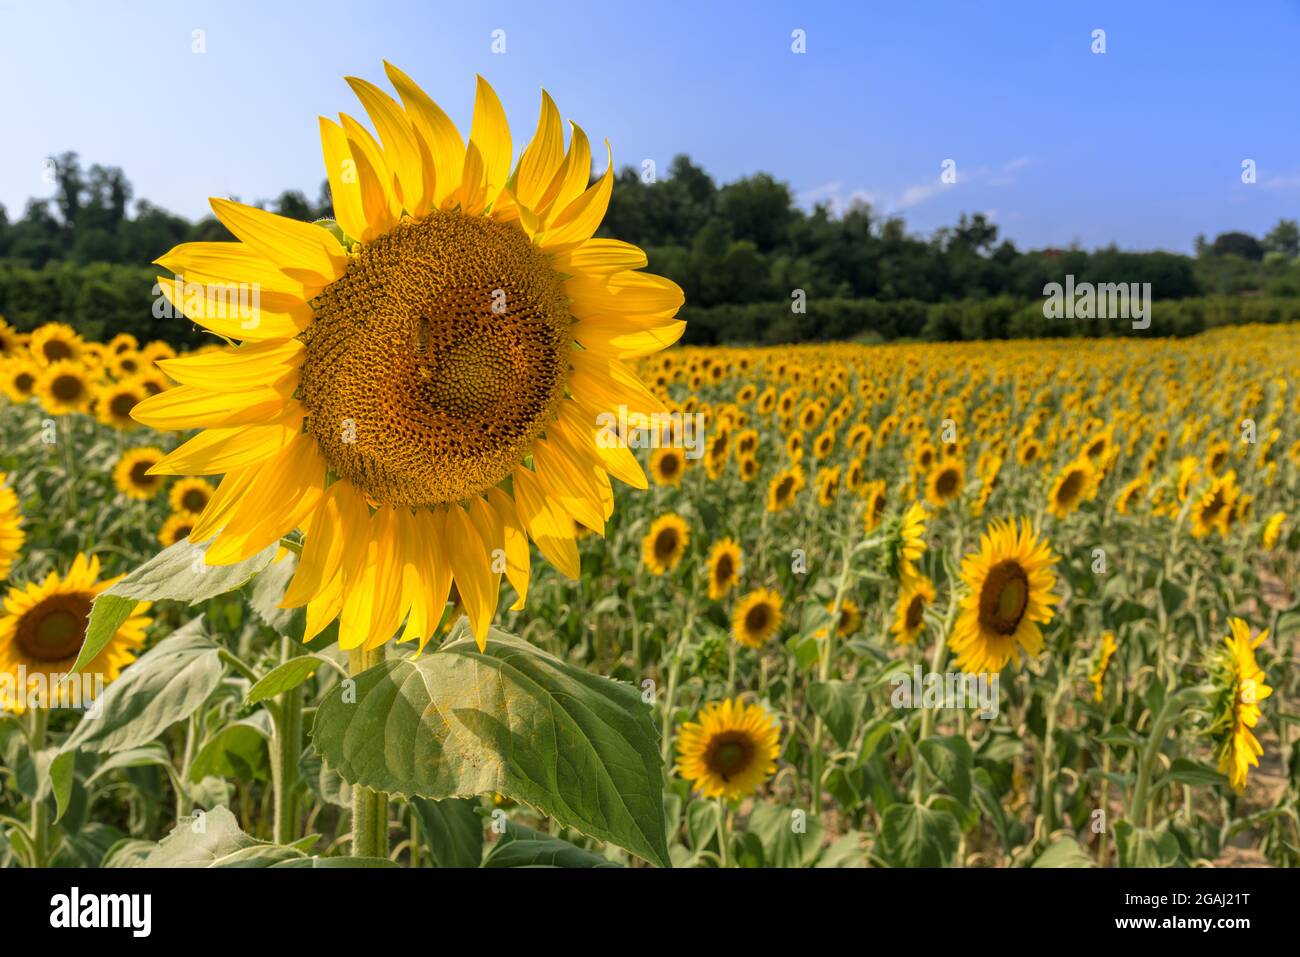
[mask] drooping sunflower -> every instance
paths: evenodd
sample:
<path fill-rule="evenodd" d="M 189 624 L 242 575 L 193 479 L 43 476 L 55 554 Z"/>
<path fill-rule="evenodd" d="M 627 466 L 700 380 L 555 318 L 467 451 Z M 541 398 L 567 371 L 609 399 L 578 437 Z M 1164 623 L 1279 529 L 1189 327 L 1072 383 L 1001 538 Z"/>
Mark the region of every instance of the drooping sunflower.
<path fill-rule="evenodd" d="M 846 637 L 854 633 L 861 624 L 861 611 L 855 602 L 848 598 L 842 599 L 836 629 L 837 637 Z M 833 604 L 827 606 L 827 611 L 833 611 Z"/>
<path fill-rule="evenodd" d="M 742 551 L 738 543 L 730 537 L 717 540 L 711 547 L 708 558 L 708 570 L 709 580 L 708 595 L 710 599 L 717 600 L 723 598 L 737 584 L 743 565 Z"/>
<path fill-rule="evenodd" d="M 894 620 L 891 630 L 899 644 L 914 644 L 925 627 L 924 613 L 936 598 L 936 591 L 932 582 L 927 576 L 918 575 L 903 582 L 895 612 Z"/>
<path fill-rule="evenodd" d="M 651 477 L 656 484 L 680 487 L 681 478 L 685 471 L 687 463 L 683 450 L 673 447 L 663 447 L 654 452 L 650 460 Z"/>
<path fill-rule="evenodd" d="M 1264 550 L 1271 550 L 1275 548 L 1280 538 L 1282 528 L 1287 516 L 1286 511 L 1278 511 L 1270 515 L 1265 524 L 1262 534 L 1262 542 Z"/>
<path fill-rule="evenodd" d="M 690 533 L 687 523 L 678 514 L 669 512 L 655 519 L 642 542 L 643 561 L 649 571 L 655 575 L 662 575 L 674 570 L 684 556 Z"/>
<path fill-rule="evenodd" d="M 1232 787 L 1240 794 L 1245 789 L 1249 767 L 1258 767 L 1258 758 L 1264 751 L 1252 730 L 1258 723 L 1261 716 L 1260 702 L 1271 695 L 1273 689 L 1265 683 L 1265 674 L 1256 661 L 1254 650 L 1268 638 L 1268 629 L 1263 631 L 1252 641 L 1249 625 L 1241 618 L 1229 618 L 1229 625 L 1231 633 L 1212 661 L 1212 681 L 1218 690 L 1212 706 L 1214 719 L 1207 732 L 1218 742 L 1218 770 L 1227 776 Z"/>
<path fill-rule="evenodd" d="M 926 498 L 935 508 L 943 508 L 960 496 L 965 482 L 965 466 L 961 459 L 943 458 L 938 461 L 928 474 L 926 482 Z"/>
<path fill-rule="evenodd" d="M 901 516 L 891 520 L 884 553 L 885 570 L 897 581 L 903 584 L 918 574 L 916 564 L 925 552 L 925 535 L 927 514 L 921 503 L 913 501 Z"/>
<path fill-rule="evenodd" d="M 72 327 L 64 323 L 53 322 L 44 324 L 33 331 L 29 343 L 30 354 L 36 363 L 43 367 L 62 361 L 76 361 L 81 355 L 84 345 L 82 338 Z"/>
<path fill-rule="evenodd" d="M 52 415 L 59 415 L 88 411 L 93 395 L 93 382 L 86 368 L 80 363 L 67 360 L 58 360 L 45 366 L 37 376 L 34 390 L 44 409 Z"/>
<path fill-rule="evenodd" d="M 153 498 L 163 486 L 165 482 L 164 476 L 153 474 L 154 467 L 164 459 L 164 453 L 157 447 L 150 446 L 131 449 L 122 454 L 113 470 L 113 480 L 118 491 L 130 498 L 142 501 L 147 501 Z"/>
<path fill-rule="evenodd" d="M 215 492 L 214 487 L 204 479 L 195 477 L 188 477 L 177 480 L 171 487 L 168 494 L 170 506 L 174 512 L 189 512 L 197 515 L 202 513 Z"/>
<path fill-rule="evenodd" d="M 1064 519 L 1084 501 L 1092 498 L 1096 493 L 1101 477 L 1092 459 L 1085 455 L 1081 455 L 1063 468 L 1057 477 L 1048 495 L 1048 510 L 1058 518 Z"/>
<path fill-rule="evenodd" d="M 778 722 L 759 705 L 747 705 L 737 698 L 708 704 L 701 709 L 695 721 L 686 723 L 679 730 L 677 740 L 678 761 L 677 773 L 686 780 L 705 798 L 720 797 L 728 801 L 740 799 L 758 790 L 776 770 L 780 731 Z"/>
<path fill-rule="evenodd" d="M 1235 471 L 1230 470 L 1213 479 L 1210 485 L 1193 504 L 1190 515 L 1192 522 L 1192 535 L 1198 538 L 1203 537 L 1216 530 L 1223 536 L 1228 536 L 1236 502 L 1240 490 L 1235 483 Z"/>
<path fill-rule="evenodd" d="M 99 558 L 78 554 L 64 577 L 53 571 L 39 584 L 33 583 L 8 590 L 0 617 L 0 671 L 12 677 L 0 687 L 17 688 L 20 667 L 25 666 L 27 688 L 19 690 L 19 699 L 0 700 L 0 710 L 23 711 L 38 687 L 51 694 L 50 704 L 66 703 L 52 683 L 70 672 L 83 643 L 92 600 L 117 579 L 99 581 Z M 145 630 L 152 620 L 145 615 L 151 605 L 140 602 L 114 633 L 108 644 L 83 670 L 93 676 L 102 675 L 105 684 L 115 680 L 145 641 Z"/>
<path fill-rule="evenodd" d="M 760 648 L 777 633 L 783 618 L 781 597 L 773 591 L 763 588 L 747 593 L 738 603 L 732 617 L 732 633 L 736 641 L 751 648 Z"/>
<path fill-rule="evenodd" d="M 1027 518 L 1018 524 L 1014 521 L 994 521 L 982 536 L 979 551 L 963 557 L 961 576 L 968 590 L 949 640 L 960 668 L 971 673 L 1000 671 L 1019 649 L 1036 656 L 1044 644 L 1039 626 L 1052 619 L 1056 578 L 1053 567 L 1057 559 L 1044 539 L 1040 539 Z"/>
<path fill-rule="evenodd" d="M 1145 475 L 1140 475 L 1126 484 L 1120 491 L 1115 500 L 1115 511 L 1119 514 L 1124 515 L 1128 514 L 1148 486 L 1148 482 Z"/>
<path fill-rule="evenodd" d="M 804 475 L 801 467 L 797 466 L 778 472 L 771 480 L 769 484 L 767 502 L 767 511 L 771 513 L 779 512 L 788 508 L 793 504 L 798 493 L 805 485 Z"/>
<path fill-rule="evenodd" d="M 817 486 L 817 497 L 818 505 L 823 508 L 829 508 L 834 504 L 839 490 L 841 470 L 839 466 L 822 468 L 817 474 L 816 480 Z"/>
<path fill-rule="evenodd" d="M 95 408 L 97 418 L 104 424 L 120 429 L 134 428 L 137 424 L 131 416 L 131 410 L 148 395 L 140 381 L 131 378 L 101 386 L 96 393 Z"/>
<path fill-rule="evenodd" d="M 233 315 L 206 296 L 189 302 L 172 278 L 159 279 L 165 294 L 195 322 L 243 344 L 208 355 L 157 361 L 180 385 L 142 403 L 134 416 L 155 428 L 204 428 L 156 467 L 169 474 L 226 474 L 190 538 L 211 543 L 205 558 L 211 564 L 237 563 L 296 528 L 306 529 L 301 559 L 284 606 L 306 606 L 320 628 L 338 616 L 341 648 L 378 647 L 395 635 L 426 642 L 454 581 L 481 646 L 496 610 L 500 576 L 492 572 L 492 554 L 501 549 L 521 608 L 529 581 L 529 538 L 564 575 L 579 576 L 573 521 L 600 532 L 614 505 L 609 475 L 642 489 L 647 481 L 630 449 L 598 441 L 600 418 L 620 413 L 661 414 L 667 410 L 625 363 L 672 345 L 685 329 L 674 317 L 684 298 L 674 282 L 644 273 L 645 253 L 625 242 L 592 238 L 609 205 L 614 165 L 589 187 L 590 146 L 576 124 L 566 150 L 560 113 L 545 92 L 536 134 L 515 165 L 510 129 L 496 92 L 480 78 L 468 145 L 442 110 L 405 74 L 385 64 L 401 102 L 363 79 L 348 80 L 378 132 L 378 139 L 350 116 L 321 120 L 320 129 L 336 224 L 305 224 L 231 201 L 212 200 L 213 211 L 239 242 L 183 244 L 158 261 L 166 270 L 202 285 L 259 284 L 257 315 Z"/>
<path fill-rule="evenodd" d="M 1099 704 L 1104 700 L 1104 682 L 1109 668 L 1110 662 L 1117 649 L 1117 643 L 1113 632 L 1107 631 L 1102 636 L 1096 664 L 1088 679 L 1094 688 L 1093 695 L 1094 701 Z"/>
<path fill-rule="evenodd" d="M 17 495 L 7 482 L 7 474 L 0 471 L 0 580 L 5 579 L 20 554 L 26 538 L 22 525 L 23 520 Z"/>
<path fill-rule="evenodd" d="M 863 488 L 864 509 L 863 518 L 864 530 L 868 533 L 876 529 L 885 513 L 886 503 L 886 486 L 884 481 L 878 479 L 868 482 Z"/>

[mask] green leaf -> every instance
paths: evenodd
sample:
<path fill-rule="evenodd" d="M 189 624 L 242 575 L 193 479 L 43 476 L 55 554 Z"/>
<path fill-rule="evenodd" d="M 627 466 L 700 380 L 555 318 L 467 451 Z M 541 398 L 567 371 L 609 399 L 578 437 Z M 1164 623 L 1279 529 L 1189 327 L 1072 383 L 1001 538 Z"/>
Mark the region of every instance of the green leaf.
<path fill-rule="evenodd" d="M 263 709 L 248 718 L 227 724 L 205 741 L 194 758 L 189 771 L 189 781 L 196 783 L 209 776 L 238 779 L 247 781 L 266 780 L 269 776 L 269 748 L 273 733 L 270 714 Z"/>
<path fill-rule="evenodd" d="M 169 767 L 171 762 L 166 746 L 156 742 L 140 748 L 132 749 L 114 754 L 106 759 L 95 769 L 86 782 L 87 787 L 111 771 L 128 768 L 148 766 Z"/>
<path fill-rule="evenodd" d="M 786 647 L 794 657 L 797 667 L 801 670 L 809 670 L 819 659 L 820 653 L 818 640 L 812 637 L 797 634 L 786 640 Z"/>
<path fill-rule="evenodd" d="M 814 866 L 818 868 L 867 868 L 867 857 L 862 845 L 863 834 L 857 831 L 849 831 L 830 844 L 818 857 Z"/>
<path fill-rule="evenodd" d="M 783 868 L 810 867 L 821 850 L 824 829 L 819 819 L 802 810 L 773 804 L 758 804 L 751 813 L 747 828 L 763 842 L 765 865 Z"/>
<path fill-rule="evenodd" d="M 1188 595 L 1187 590 L 1170 580 L 1163 580 L 1160 585 L 1160 589 L 1163 606 L 1167 616 L 1172 616 L 1185 605 Z"/>
<path fill-rule="evenodd" d="M 61 820 L 69 805 L 71 799 L 75 773 L 76 751 L 62 750 L 54 757 L 49 766 L 49 774 L 57 807 L 54 823 Z"/>
<path fill-rule="evenodd" d="M 947 812 L 933 810 L 921 804 L 896 804 L 887 809 L 882 818 L 880 847 L 884 857 L 892 865 L 898 867 L 940 867 L 952 864 L 960 839 L 960 829 L 957 819 Z"/>
<path fill-rule="evenodd" d="M 341 856 L 330 857 L 310 857 L 292 858 L 270 864 L 271 868 L 295 868 L 318 869 L 353 868 L 395 868 L 401 866 L 387 858 Z"/>
<path fill-rule="evenodd" d="M 106 647 L 119 626 L 127 619 L 139 601 L 180 600 L 192 605 L 239 588 L 271 562 L 278 548 L 278 544 L 269 547 L 251 558 L 233 565 L 209 566 L 202 562 L 208 544 L 194 545 L 182 540 L 164 550 L 101 593 L 93 602 L 85 640 L 72 671 L 81 671 Z"/>
<path fill-rule="evenodd" d="M 1030 866 L 1034 868 L 1088 868 L 1096 866 L 1092 858 L 1073 837 L 1063 836 L 1054 842 L 1035 859 Z"/>
<path fill-rule="evenodd" d="M 225 808 L 219 806 L 190 819 L 178 822 L 171 832 L 144 857 L 137 866 L 152 867 L 233 867 L 266 866 L 286 860 L 305 856 L 302 851 L 292 847 L 283 847 L 256 840 L 241 830 L 233 814 Z"/>
<path fill-rule="evenodd" d="M 331 690 L 318 709 L 312 733 L 314 747 L 347 781 L 390 793 L 439 799 L 497 792 L 532 806 L 583 833 L 616 844 L 660 866 L 669 866 L 662 805 L 663 771 L 655 722 L 636 688 L 576 668 L 504 632 L 491 630 L 485 651 L 481 653 L 462 622 L 453 638 L 434 652 L 413 660 L 388 660 Z"/>
<path fill-rule="evenodd" d="M 505 832 L 492 847 L 483 863 L 484 868 L 528 867 L 595 868 L 619 867 L 620 865 L 558 838 L 549 836 L 509 820 Z"/>
<path fill-rule="evenodd" d="M 973 756 L 967 740 L 958 736 L 933 736 L 921 742 L 919 747 L 926 764 L 940 780 L 951 795 L 967 808 L 970 803 Z"/>
<path fill-rule="evenodd" d="M 1141 748 L 1144 742 L 1130 729 L 1123 725 L 1115 725 L 1096 738 L 1098 742 L 1112 747 Z"/>
<path fill-rule="evenodd" d="M 449 799 L 438 801 L 417 797 L 412 800 L 428 850 L 436 866 L 444 868 L 479 868 L 482 859 L 484 838 L 484 824 L 478 812 L 480 805 L 475 799 Z"/>
<path fill-rule="evenodd" d="M 706 849 L 716 834 L 718 821 L 716 804 L 712 801 L 699 800 L 690 802 L 687 808 L 687 830 L 691 847 L 697 854 Z"/>
<path fill-rule="evenodd" d="M 1166 775 L 1167 779 L 1175 783 L 1193 786 L 1211 786 L 1227 785 L 1227 779 L 1213 767 L 1184 757 L 1173 759 L 1169 770 Z"/>
<path fill-rule="evenodd" d="M 858 720 L 865 712 L 868 701 L 868 691 L 858 683 L 846 681 L 835 680 L 822 683 L 813 683 L 808 690 L 808 702 L 815 714 L 820 717 L 839 746 L 846 749 L 851 743 Z"/>
<path fill-rule="evenodd" d="M 65 743 L 64 748 L 113 753 L 139 747 L 153 740 L 169 726 L 188 717 L 199 708 L 220 682 L 223 672 L 218 647 L 206 637 L 193 631 L 170 635 L 122 671 L 121 677 L 108 686 Z"/>
<path fill-rule="evenodd" d="M 1114 832 L 1120 867 L 1150 868 L 1157 867 L 1164 868 L 1176 865 L 1179 857 L 1179 847 L 1176 835 L 1167 830 L 1136 827 L 1126 820 L 1115 821 Z"/>
<path fill-rule="evenodd" d="M 245 705 L 255 704 L 295 688 L 311 678 L 323 664 L 329 664 L 328 660 L 316 655 L 303 655 L 288 659 L 277 666 L 257 681 L 249 690 L 245 699 Z"/>

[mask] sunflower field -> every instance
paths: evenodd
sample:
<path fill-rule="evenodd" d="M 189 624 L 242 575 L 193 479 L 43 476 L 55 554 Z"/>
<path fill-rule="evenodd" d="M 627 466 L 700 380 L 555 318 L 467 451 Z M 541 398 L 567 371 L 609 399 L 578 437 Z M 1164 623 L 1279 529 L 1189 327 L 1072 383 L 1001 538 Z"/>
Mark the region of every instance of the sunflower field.
<path fill-rule="evenodd" d="M 1194 337 L 730 348 L 681 347 L 680 289 L 647 271 L 639 248 L 597 235 L 614 170 L 589 182 L 592 146 L 544 94 L 536 132 L 517 156 L 497 95 L 480 79 L 469 143 L 417 84 L 388 65 L 396 97 L 363 80 L 349 80 L 376 132 L 348 116 L 320 122 L 335 218 L 309 225 L 225 199 L 212 208 L 237 241 L 161 249 L 159 287 L 178 324 L 208 329 L 213 344 L 186 353 L 123 335 L 95 343 L 56 321 L 22 334 L 0 321 L 0 862 L 6 866 L 801 867 L 1112 867 L 1300 864 L 1300 737 L 1296 727 L 1300 457 L 1300 326 L 1225 327 Z"/>

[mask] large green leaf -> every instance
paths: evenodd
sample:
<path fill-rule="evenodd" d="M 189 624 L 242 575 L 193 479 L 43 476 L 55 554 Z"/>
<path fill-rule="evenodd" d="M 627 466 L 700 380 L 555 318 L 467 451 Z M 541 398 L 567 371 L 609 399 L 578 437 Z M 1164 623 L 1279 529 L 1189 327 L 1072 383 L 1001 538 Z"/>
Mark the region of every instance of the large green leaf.
<path fill-rule="evenodd" d="M 888 808 L 882 817 L 881 838 L 881 849 L 886 860 L 893 866 L 906 867 L 938 867 L 951 865 L 960 839 L 960 828 L 957 819 L 950 813 L 929 808 L 921 804 L 897 804 Z"/>
<path fill-rule="evenodd" d="M 295 848 L 278 846 L 257 840 L 242 831 L 234 815 L 224 807 L 216 807 L 189 820 L 181 820 L 173 829 L 138 865 L 148 867 L 190 867 L 265 866 L 285 860 L 304 857 L 303 852 Z"/>
<path fill-rule="evenodd" d="M 868 690 L 859 683 L 836 680 L 811 684 L 808 690 L 808 701 L 812 709 L 823 721 L 841 748 L 847 748 L 852 740 L 857 722 L 866 711 L 868 702 Z"/>
<path fill-rule="evenodd" d="M 195 756 L 189 771 L 189 781 L 196 783 L 209 776 L 245 780 L 268 780 L 270 773 L 269 747 L 273 736 L 271 717 L 265 709 L 259 709 L 252 716 L 227 724 L 205 741 Z"/>
<path fill-rule="evenodd" d="M 621 866 L 561 839 L 549 836 L 514 822 L 509 822 L 504 833 L 492 847 L 482 866 L 490 868 L 519 867 L 602 868 Z"/>
<path fill-rule="evenodd" d="M 616 844 L 660 866 L 669 866 L 662 804 L 663 774 L 658 735 L 651 713 L 635 688 L 578 669 L 506 633 L 492 630 L 482 653 L 461 623 L 458 633 L 438 650 L 414 660 L 388 660 L 333 689 L 318 708 L 312 734 L 314 746 L 345 780 L 386 792 L 437 799 L 497 792 L 532 806 L 583 833 Z"/>
<path fill-rule="evenodd" d="M 436 866 L 446 868 L 476 868 L 482 861 L 484 822 L 478 812 L 479 802 L 471 799 L 449 799 L 437 801 L 417 797 L 412 799 L 426 844 Z"/>
<path fill-rule="evenodd" d="M 79 749 L 112 753 L 139 747 L 153 740 L 172 724 L 186 718 L 199 708 L 219 683 L 223 672 L 218 646 L 188 625 L 186 630 L 169 636 L 123 671 L 121 677 L 109 685 L 64 744 L 64 750 Z"/>
<path fill-rule="evenodd" d="M 971 792 L 971 777 L 973 758 L 968 742 L 963 737 L 936 735 L 923 740 L 919 747 L 926 764 L 954 798 L 964 805 L 969 807 Z"/>
<path fill-rule="evenodd" d="M 820 853 L 824 831 L 819 819 L 802 810 L 773 804 L 759 804 L 753 809 L 747 829 L 758 836 L 763 844 L 765 865 L 783 868 L 809 867 Z"/>
<path fill-rule="evenodd" d="M 93 602 L 85 640 L 73 669 L 79 672 L 107 646 L 116 630 L 129 616 L 140 601 L 177 600 L 194 604 L 226 593 L 240 587 L 269 564 L 274 558 L 278 545 L 273 545 L 245 561 L 225 566 L 208 566 L 202 562 L 208 544 L 194 545 L 182 540 L 164 550 L 101 593 Z"/>
<path fill-rule="evenodd" d="M 1034 868 L 1090 868 L 1096 866 L 1092 858 L 1073 837 L 1063 835 L 1041 853 L 1030 866 Z"/>

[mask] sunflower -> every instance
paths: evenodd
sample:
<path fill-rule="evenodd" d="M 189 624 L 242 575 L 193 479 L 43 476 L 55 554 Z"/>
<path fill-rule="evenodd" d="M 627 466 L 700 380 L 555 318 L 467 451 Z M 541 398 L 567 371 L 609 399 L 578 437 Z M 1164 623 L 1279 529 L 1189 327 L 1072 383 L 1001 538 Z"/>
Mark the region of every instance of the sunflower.
<path fill-rule="evenodd" d="M 740 478 L 745 482 L 751 482 L 758 475 L 759 465 L 756 459 L 752 457 L 741 457 L 738 461 L 738 467 Z"/>
<path fill-rule="evenodd" d="M 840 482 L 840 466 L 822 468 L 817 475 L 817 499 L 820 507 L 827 508 L 833 505 L 838 494 Z"/>
<path fill-rule="evenodd" d="M 203 478 L 188 477 L 177 480 L 169 491 L 169 502 L 174 512 L 190 512 L 196 515 L 201 514 L 214 494 L 215 488 Z"/>
<path fill-rule="evenodd" d="M 918 575 L 916 564 L 925 552 L 925 534 L 927 514 L 920 502 L 913 502 L 901 516 L 891 521 L 885 552 L 885 568 L 894 579 L 902 583 Z"/>
<path fill-rule="evenodd" d="M 65 577 L 51 571 L 42 583 L 11 588 L 3 602 L 4 614 L 0 616 L 0 672 L 12 676 L 8 682 L 0 682 L 0 687 L 16 687 L 21 667 L 27 676 L 27 688 L 19 689 L 21 700 L 0 700 L 0 710 L 23 711 L 33 691 L 31 679 L 38 678 L 48 691 L 52 683 L 69 674 L 83 643 L 92 600 L 117 579 L 99 581 L 99 558 L 78 554 Z M 144 615 L 150 603 L 137 604 L 128 618 L 118 626 L 108 644 L 85 668 L 86 674 L 102 675 L 105 683 L 115 680 L 145 641 L 145 629 L 152 620 Z"/>
<path fill-rule="evenodd" d="M 961 460 L 945 458 L 937 463 L 930 471 L 926 483 L 926 499 L 937 508 L 942 508 L 959 497 L 965 482 L 965 467 Z"/>
<path fill-rule="evenodd" d="M 1027 466 L 1038 460 L 1042 453 L 1042 445 L 1038 440 L 1032 437 L 1024 437 L 1017 445 L 1017 462 L 1022 466 Z"/>
<path fill-rule="evenodd" d="M 864 508 L 863 521 L 864 529 L 868 534 L 877 528 L 885 512 L 886 502 L 886 486 L 884 481 L 876 479 L 869 482 L 863 487 Z"/>
<path fill-rule="evenodd" d="M 686 780 L 705 798 L 720 797 L 728 801 L 740 799 L 758 790 L 776 770 L 780 730 L 777 721 L 759 705 L 747 705 L 738 698 L 704 705 L 694 721 L 685 723 L 679 730 L 677 740 L 678 760 L 677 773 Z"/>
<path fill-rule="evenodd" d="M 968 590 L 949 641 L 961 669 L 972 673 L 1001 671 L 1020 647 L 1033 656 L 1042 649 L 1043 641 L 1039 625 L 1052 620 L 1056 577 L 1051 567 L 1058 561 L 1045 541 L 1039 538 L 1027 518 L 1018 527 L 1014 521 L 994 521 L 982 537 L 979 551 L 962 559 L 961 577 Z"/>
<path fill-rule="evenodd" d="M 38 375 L 38 367 L 31 360 L 21 357 L 16 357 L 0 362 L 0 389 L 12 403 L 22 403 L 28 401 L 34 393 Z"/>
<path fill-rule="evenodd" d="M 685 471 L 687 463 L 683 451 L 677 448 L 665 447 L 657 450 L 651 455 L 650 464 L 651 477 L 657 485 L 668 485 L 674 487 L 680 487 L 681 478 Z"/>
<path fill-rule="evenodd" d="M 197 514 L 186 511 L 175 511 L 168 517 L 159 531 L 157 536 L 158 540 L 165 549 L 187 538 L 198 518 Z"/>
<path fill-rule="evenodd" d="M 779 512 L 788 508 L 793 504 L 798 493 L 806 485 L 802 469 L 796 465 L 789 469 L 778 472 L 771 480 L 769 484 L 767 502 L 767 511 L 771 513 Z"/>
<path fill-rule="evenodd" d="M 652 574 L 661 575 L 671 571 L 680 563 L 689 540 L 689 526 L 678 514 L 669 512 L 655 519 L 642 543 L 643 562 Z"/>
<path fill-rule="evenodd" d="M 123 332 L 116 335 L 105 344 L 106 353 L 110 356 L 138 352 L 139 348 L 138 339 L 132 334 Z"/>
<path fill-rule="evenodd" d="M 258 283 L 261 306 L 253 316 L 201 296 L 185 297 L 172 278 L 159 278 L 165 294 L 195 322 L 243 344 L 206 355 L 157 361 L 180 386 L 142 402 L 136 420 L 161 429 L 205 429 L 156 466 L 168 474 L 226 474 L 191 538 L 212 542 L 204 558 L 218 566 L 245 559 L 295 528 L 306 527 L 302 556 L 284 606 L 308 606 L 321 628 L 337 615 L 341 648 L 380 647 L 407 621 L 401 638 L 426 642 L 452 583 L 457 584 L 480 647 L 496 611 L 499 583 L 491 557 L 501 549 L 521 608 L 529 582 L 529 538 L 549 561 L 572 579 L 581 573 L 572 520 L 600 532 L 613 509 L 610 475 L 644 490 L 648 483 L 631 450 L 602 443 L 597 422 L 625 408 L 630 415 L 667 412 L 625 362 L 671 346 L 685 329 L 674 317 L 684 298 L 679 286 L 641 271 L 646 255 L 626 242 L 592 238 L 608 207 L 615 171 L 611 155 L 605 173 L 591 186 L 589 140 L 575 124 L 566 153 L 561 115 L 544 92 L 536 134 L 514 165 L 511 133 L 498 97 L 480 77 L 468 146 L 442 110 L 402 71 L 385 65 L 401 102 L 363 79 L 348 80 L 378 132 L 377 139 L 350 116 L 321 120 L 320 129 L 336 224 L 310 225 L 231 201 L 212 200 L 213 211 L 238 242 L 182 244 L 158 262 L 170 273 L 223 289 Z"/>
<path fill-rule="evenodd" d="M 37 364 L 43 367 L 64 361 L 75 361 L 79 359 L 84 347 L 81 336 L 69 325 L 62 323 L 46 323 L 33 331 L 29 343 L 29 350 L 32 357 Z"/>
<path fill-rule="evenodd" d="M 924 613 L 936 598 L 936 591 L 930 579 L 922 574 L 905 581 L 901 589 L 891 631 L 899 644 L 914 644 L 925 626 Z"/>
<path fill-rule="evenodd" d="M 710 599 L 717 600 L 722 598 L 737 584 L 743 565 L 742 551 L 738 543 L 728 537 L 716 541 L 711 547 L 708 558 L 708 566 L 709 582 L 708 595 Z"/>
<path fill-rule="evenodd" d="M 25 541 L 25 533 L 22 528 L 22 516 L 17 495 L 7 483 L 7 474 L 0 471 L 0 580 L 5 579 L 20 554 Z"/>
<path fill-rule="evenodd" d="M 861 624 L 861 613 L 856 603 L 849 599 L 842 599 L 836 629 L 837 636 L 846 637 L 854 633 Z M 827 611 L 833 611 L 833 605 L 827 605 Z"/>
<path fill-rule="evenodd" d="M 1099 704 L 1103 702 L 1104 681 L 1109 668 L 1110 661 L 1118 647 L 1113 632 L 1107 631 L 1101 637 L 1100 647 L 1096 664 L 1088 680 L 1094 687 L 1093 697 L 1095 702 Z"/>
<path fill-rule="evenodd" d="M 1118 514 L 1127 515 L 1148 485 L 1145 473 L 1127 483 L 1120 491 L 1115 500 L 1115 509 Z"/>
<path fill-rule="evenodd" d="M 732 617 L 732 633 L 737 642 L 752 648 L 761 648 L 778 630 L 782 621 L 782 598 L 770 589 L 758 589 L 747 594 L 739 601 Z"/>
<path fill-rule="evenodd" d="M 131 417 L 131 410 L 149 394 L 137 380 L 128 379 L 120 382 L 102 386 L 97 390 L 95 403 L 96 415 L 100 422 L 121 429 L 134 428 L 137 424 Z"/>
<path fill-rule="evenodd" d="M 1256 661 L 1254 651 L 1268 636 L 1268 630 L 1264 630 L 1252 641 L 1248 624 L 1240 618 L 1229 618 L 1230 633 L 1211 663 L 1212 681 L 1219 690 L 1213 705 L 1215 717 L 1208 731 L 1218 741 L 1219 771 L 1227 776 L 1232 787 L 1239 793 L 1244 791 L 1250 766 L 1258 767 L 1258 758 L 1264 751 L 1252 731 L 1261 717 L 1259 702 L 1271 695 L 1273 689 L 1265 683 L 1266 676 Z"/>
<path fill-rule="evenodd" d="M 1193 504 L 1191 512 L 1193 537 L 1203 537 L 1216 530 L 1225 537 L 1229 534 L 1229 528 L 1237 498 L 1240 492 L 1235 483 L 1235 474 L 1233 470 L 1229 470 L 1221 476 L 1214 478 L 1209 487 Z"/>
<path fill-rule="evenodd" d="M 1084 501 L 1093 498 L 1102 477 L 1092 459 L 1086 455 L 1082 455 L 1064 467 L 1053 484 L 1048 497 L 1048 510 L 1058 518 L 1064 519 Z"/>
<path fill-rule="evenodd" d="M 1262 535 L 1262 543 L 1265 550 L 1272 550 L 1278 543 L 1283 525 L 1287 516 L 1286 511 L 1277 511 L 1272 514 L 1265 523 Z"/>
<path fill-rule="evenodd" d="M 803 435 L 801 431 L 796 430 L 790 433 L 787 438 L 786 445 L 787 454 L 791 462 L 796 463 L 800 462 L 804 456 Z"/>
<path fill-rule="evenodd" d="M 3 316 L 0 316 L 0 358 L 7 358 L 14 357 L 23 347 L 23 340 L 21 334 L 5 320 Z"/>
<path fill-rule="evenodd" d="M 143 501 L 151 500 L 164 485 L 165 479 L 160 475 L 153 474 L 152 469 L 165 458 L 161 449 L 150 446 L 136 448 L 128 450 L 121 455 L 113 471 L 113 480 L 118 491 L 130 498 Z"/>
<path fill-rule="evenodd" d="M 91 378 L 84 366 L 77 362 L 66 360 L 59 360 L 46 365 L 37 376 L 34 390 L 44 409 L 52 415 L 60 415 L 88 411 L 93 394 Z"/>

